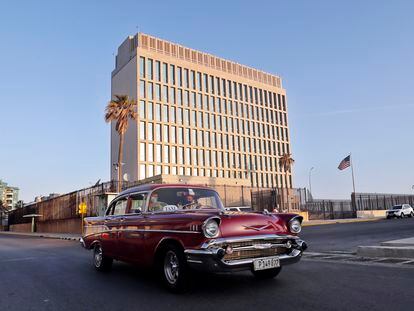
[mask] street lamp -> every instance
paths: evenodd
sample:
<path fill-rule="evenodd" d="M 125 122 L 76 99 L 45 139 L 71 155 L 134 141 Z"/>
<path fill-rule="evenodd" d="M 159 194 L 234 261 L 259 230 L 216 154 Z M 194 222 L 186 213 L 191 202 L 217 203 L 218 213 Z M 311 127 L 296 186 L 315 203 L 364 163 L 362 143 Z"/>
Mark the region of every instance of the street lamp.
<path fill-rule="evenodd" d="M 312 201 L 313 199 L 312 194 L 312 190 L 311 177 L 312 169 L 313 171 L 314 167 L 311 167 L 309 171 L 309 182 L 310 196 Z"/>

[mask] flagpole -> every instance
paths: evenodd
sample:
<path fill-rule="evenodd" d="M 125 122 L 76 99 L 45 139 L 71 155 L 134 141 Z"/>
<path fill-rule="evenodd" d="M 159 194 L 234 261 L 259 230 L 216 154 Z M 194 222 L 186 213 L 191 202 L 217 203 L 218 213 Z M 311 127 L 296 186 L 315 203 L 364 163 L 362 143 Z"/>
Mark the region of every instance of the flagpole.
<path fill-rule="evenodd" d="M 353 165 L 353 161 L 351 153 L 350 154 L 351 170 L 352 174 L 353 190 L 354 193 L 356 193 L 355 190 L 355 183 L 354 172 Z"/>

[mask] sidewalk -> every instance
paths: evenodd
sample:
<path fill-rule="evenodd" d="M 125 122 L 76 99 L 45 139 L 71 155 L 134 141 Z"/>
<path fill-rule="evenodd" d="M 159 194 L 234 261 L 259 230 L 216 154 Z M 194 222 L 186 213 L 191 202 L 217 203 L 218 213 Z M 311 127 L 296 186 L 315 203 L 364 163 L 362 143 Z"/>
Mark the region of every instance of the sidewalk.
<path fill-rule="evenodd" d="M 414 259 L 414 237 L 410 237 L 412 238 L 407 238 L 398 240 L 394 240 L 380 243 L 380 246 L 359 246 L 357 250 L 357 254 L 362 257 L 392 258 L 399 258 Z"/>
<path fill-rule="evenodd" d="M 37 237 L 48 238 L 59 239 L 70 240 L 74 240 L 78 241 L 80 239 L 80 235 L 78 234 L 57 233 L 40 233 L 18 232 L 0 231 L 0 235 L 13 235 L 28 236 Z"/>
<path fill-rule="evenodd" d="M 314 220 L 304 221 L 303 224 L 304 228 L 306 226 L 314 226 L 322 225 L 339 224 L 348 223 L 365 222 L 369 222 L 376 221 L 384 219 L 384 217 L 376 217 L 374 218 L 358 218 L 340 219 Z"/>

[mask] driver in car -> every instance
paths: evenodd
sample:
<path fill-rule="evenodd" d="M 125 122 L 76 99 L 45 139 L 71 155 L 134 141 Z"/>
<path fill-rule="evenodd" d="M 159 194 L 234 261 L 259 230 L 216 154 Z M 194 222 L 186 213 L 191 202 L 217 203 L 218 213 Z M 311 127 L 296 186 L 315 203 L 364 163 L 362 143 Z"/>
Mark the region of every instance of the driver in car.
<path fill-rule="evenodd" d="M 195 199 L 193 193 L 189 192 L 187 193 L 186 193 L 181 203 L 180 204 L 180 208 L 184 209 L 188 209 L 193 207 L 191 206 L 198 204 L 198 203 Z"/>

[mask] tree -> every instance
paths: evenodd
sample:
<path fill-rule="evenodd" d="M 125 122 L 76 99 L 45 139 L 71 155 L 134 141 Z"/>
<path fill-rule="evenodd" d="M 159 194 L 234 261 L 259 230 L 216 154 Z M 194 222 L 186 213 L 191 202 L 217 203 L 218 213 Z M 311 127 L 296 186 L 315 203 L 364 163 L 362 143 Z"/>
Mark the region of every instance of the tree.
<path fill-rule="evenodd" d="M 137 120 L 136 108 L 137 104 L 135 100 L 131 99 L 126 95 L 114 95 L 115 99 L 111 100 L 107 105 L 105 115 L 105 122 L 116 122 L 115 130 L 118 132 L 119 138 L 118 160 L 117 167 L 118 173 L 117 188 L 117 192 L 121 192 L 122 170 L 123 146 L 124 136 L 128 128 L 129 119 Z"/>
<path fill-rule="evenodd" d="M 287 176 L 287 172 L 291 171 L 291 169 L 294 163 L 294 159 L 292 158 L 290 153 L 285 153 L 280 157 L 279 158 L 279 166 L 282 171 L 284 171 L 285 181 L 285 185 L 287 189 L 288 187 Z M 283 192 L 283 184 L 282 186 L 282 194 Z M 284 204 L 284 199 L 283 201 L 283 206 Z M 288 211 L 289 209 L 289 204 L 288 206 Z"/>
<path fill-rule="evenodd" d="M 4 225 L 3 224 L 3 219 L 4 215 L 5 215 L 10 211 L 7 208 L 7 207 L 3 201 L 1 199 L 0 201 L 0 226 Z"/>

